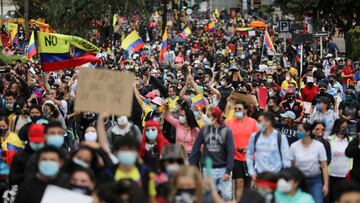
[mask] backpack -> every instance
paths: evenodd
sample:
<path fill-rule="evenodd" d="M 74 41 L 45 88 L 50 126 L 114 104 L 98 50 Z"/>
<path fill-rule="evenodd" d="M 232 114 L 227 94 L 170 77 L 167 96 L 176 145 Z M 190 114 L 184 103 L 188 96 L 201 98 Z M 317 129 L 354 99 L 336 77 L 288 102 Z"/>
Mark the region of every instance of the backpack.
<path fill-rule="evenodd" d="M 277 136 L 277 143 L 278 149 L 280 156 L 281 161 L 281 165 L 283 165 L 283 162 L 281 148 L 281 143 L 282 137 L 280 131 L 278 131 Z M 260 131 L 256 133 L 254 140 L 254 154 L 256 151 L 256 144 L 259 137 L 260 137 L 261 131 Z"/>

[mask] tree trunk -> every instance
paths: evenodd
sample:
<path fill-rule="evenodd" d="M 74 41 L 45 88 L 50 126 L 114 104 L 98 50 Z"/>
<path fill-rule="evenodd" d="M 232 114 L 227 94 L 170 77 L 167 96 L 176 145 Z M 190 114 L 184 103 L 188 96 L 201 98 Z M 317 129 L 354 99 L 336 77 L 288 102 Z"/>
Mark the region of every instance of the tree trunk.
<path fill-rule="evenodd" d="M 347 57 L 351 57 L 352 55 L 352 40 L 351 42 L 352 35 L 347 31 L 345 32 L 344 32 L 345 48 L 345 56 Z"/>

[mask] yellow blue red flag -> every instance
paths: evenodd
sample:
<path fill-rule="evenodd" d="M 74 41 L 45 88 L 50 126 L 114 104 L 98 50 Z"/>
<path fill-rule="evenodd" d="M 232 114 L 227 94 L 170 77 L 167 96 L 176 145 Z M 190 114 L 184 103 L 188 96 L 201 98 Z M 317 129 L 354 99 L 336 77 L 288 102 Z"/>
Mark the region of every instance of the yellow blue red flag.
<path fill-rule="evenodd" d="M 160 53 L 159 61 L 162 62 L 164 61 L 164 57 L 163 57 L 166 52 L 167 52 L 169 44 L 168 39 L 168 35 L 167 30 L 166 28 L 162 38 L 162 41 Z"/>
<path fill-rule="evenodd" d="M 139 50 L 144 47 L 144 43 L 141 38 L 136 31 L 133 31 L 127 36 L 126 37 L 122 42 L 121 47 L 122 48 L 130 52 L 134 52 Z"/>
<path fill-rule="evenodd" d="M 35 35 L 34 31 L 33 31 L 30 38 L 28 46 L 28 59 L 32 59 L 33 56 L 36 55 L 37 52 L 35 42 Z"/>
<path fill-rule="evenodd" d="M 100 49 L 96 46 L 89 42 L 79 37 L 75 36 L 58 34 L 53 33 L 37 32 L 38 44 L 38 52 L 39 52 L 43 69 L 46 72 L 64 69 L 71 68 L 82 65 L 89 62 L 101 62 L 95 55 Z"/>

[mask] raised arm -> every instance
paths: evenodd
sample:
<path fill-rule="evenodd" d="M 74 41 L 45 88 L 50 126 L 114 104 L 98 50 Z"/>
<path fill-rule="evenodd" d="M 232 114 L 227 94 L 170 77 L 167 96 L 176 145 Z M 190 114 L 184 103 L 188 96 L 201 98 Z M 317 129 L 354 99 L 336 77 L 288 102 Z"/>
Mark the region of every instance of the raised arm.
<path fill-rule="evenodd" d="M 110 148 L 109 143 L 106 132 L 105 127 L 104 119 L 108 117 L 108 113 L 102 113 L 98 116 L 97 125 L 98 139 L 100 147 L 106 152 L 109 153 L 111 153 L 111 149 Z"/>

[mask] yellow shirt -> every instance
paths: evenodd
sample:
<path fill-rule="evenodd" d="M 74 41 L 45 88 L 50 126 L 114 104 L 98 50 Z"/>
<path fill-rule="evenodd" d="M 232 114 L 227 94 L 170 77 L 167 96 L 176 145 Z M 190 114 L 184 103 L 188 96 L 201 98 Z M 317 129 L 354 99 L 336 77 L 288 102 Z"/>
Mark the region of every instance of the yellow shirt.
<path fill-rule="evenodd" d="M 152 110 L 150 103 L 148 104 L 144 102 L 141 104 L 142 111 L 143 110 L 142 121 L 142 125 L 144 128 L 145 124 L 145 119 L 147 116 Z"/>
<path fill-rule="evenodd" d="M 288 89 L 289 84 L 292 83 L 293 83 L 297 86 L 296 87 L 298 86 L 296 81 L 292 78 L 290 83 L 288 81 L 286 80 L 283 81 L 281 85 L 281 89 L 286 90 Z"/>
<path fill-rule="evenodd" d="M 126 173 L 127 172 L 124 172 L 118 168 L 116 169 L 115 174 L 115 180 L 118 181 L 124 179 L 130 179 L 135 181 L 139 183 L 139 184 L 143 184 L 141 182 L 141 176 L 140 172 L 137 167 L 133 167 L 130 172 Z M 155 186 L 154 176 L 151 172 L 150 174 L 149 185 L 149 190 L 148 192 L 149 196 L 153 197 L 157 195 L 156 191 Z"/>
<path fill-rule="evenodd" d="M 179 98 L 179 96 L 177 96 L 173 99 L 172 99 L 169 97 L 165 99 L 165 102 L 167 102 L 169 106 L 169 110 L 172 112 L 174 111 L 174 108 L 177 103 L 177 102 Z"/>

